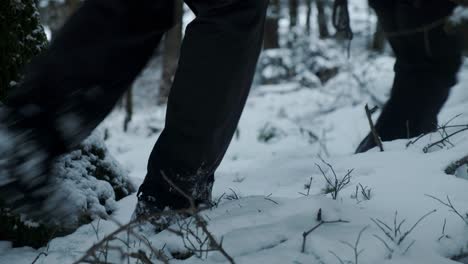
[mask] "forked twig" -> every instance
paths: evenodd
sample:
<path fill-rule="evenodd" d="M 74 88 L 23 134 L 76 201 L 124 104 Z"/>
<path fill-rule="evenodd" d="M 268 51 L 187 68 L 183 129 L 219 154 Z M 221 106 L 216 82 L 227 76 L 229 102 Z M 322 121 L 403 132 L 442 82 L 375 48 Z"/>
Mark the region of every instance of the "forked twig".
<path fill-rule="evenodd" d="M 317 214 L 317 221 L 319 221 L 319 223 L 310 229 L 302 233 L 303 239 L 302 244 L 301 253 L 305 253 L 305 250 L 307 238 L 310 234 L 321 226 L 324 225 L 328 224 L 343 223 L 349 223 L 349 221 L 344 220 L 340 219 L 332 221 L 324 221 L 322 218 L 322 209 L 319 209 L 318 213 Z"/>

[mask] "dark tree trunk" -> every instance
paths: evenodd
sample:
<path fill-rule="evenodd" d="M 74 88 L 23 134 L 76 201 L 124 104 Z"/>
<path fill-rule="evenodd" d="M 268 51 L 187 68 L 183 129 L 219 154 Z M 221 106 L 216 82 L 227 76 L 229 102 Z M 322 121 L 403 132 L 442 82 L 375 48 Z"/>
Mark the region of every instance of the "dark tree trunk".
<path fill-rule="evenodd" d="M 298 16 L 299 0 L 289 0 L 289 12 L 290 24 L 290 28 L 294 28 L 298 23 Z"/>
<path fill-rule="evenodd" d="M 183 1 L 179 0 L 175 0 L 175 16 L 177 23 L 171 30 L 166 33 L 163 44 L 163 66 L 161 83 L 158 98 L 158 104 L 165 104 L 167 101 L 173 81 L 173 78 L 177 68 L 180 51 L 182 40 L 182 28 L 183 6 Z"/>
<path fill-rule="evenodd" d="M 380 23 L 377 23 L 377 25 L 375 33 L 374 33 L 371 45 L 371 49 L 377 52 L 383 52 L 385 47 L 386 40 L 385 33 Z"/>
<path fill-rule="evenodd" d="M 325 1 L 323 0 L 314 0 L 316 1 L 317 13 L 317 20 L 319 32 L 319 37 L 322 38 L 328 38 L 330 35 L 328 27 L 328 19 L 327 14 L 325 8 L 326 8 Z"/>
<path fill-rule="evenodd" d="M 278 27 L 280 11 L 280 1 L 278 0 L 271 0 L 265 24 L 264 41 L 264 49 L 274 49 L 279 48 L 279 38 Z"/>
<path fill-rule="evenodd" d="M 15 86 L 21 79 L 21 70 L 32 58 L 40 53 L 46 47 L 47 40 L 42 27 L 40 24 L 36 4 L 34 0 L 1 0 L 0 3 L 0 100 L 6 96 L 7 90 Z"/>
<path fill-rule="evenodd" d="M 311 25 L 312 7 L 312 0 L 306 0 L 306 32 L 309 36 L 311 32 Z"/>
<path fill-rule="evenodd" d="M 125 96 L 125 112 L 124 127 L 123 125 L 124 132 L 127 132 L 128 130 L 129 123 L 131 122 L 133 115 L 133 95 L 132 88 L 129 88 Z"/>

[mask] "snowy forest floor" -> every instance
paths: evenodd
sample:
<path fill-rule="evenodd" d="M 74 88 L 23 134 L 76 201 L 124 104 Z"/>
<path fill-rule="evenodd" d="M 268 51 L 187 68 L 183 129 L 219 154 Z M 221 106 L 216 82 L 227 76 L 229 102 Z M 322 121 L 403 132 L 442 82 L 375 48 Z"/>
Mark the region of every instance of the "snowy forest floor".
<path fill-rule="evenodd" d="M 217 207 L 202 213 L 209 221 L 208 228 L 218 239 L 223 238 L 223 248 L 239 263 L 355 263 L 354 251 L 346 242 L 354 246 L 359 234 L 363 230 L 357 250 L 362 250 L 357 263 L 425 263 L 429 264 L 456 263 L 447 258 L 468 252 L 468 226 L 465 222 L 468 202 L 468 179 L 465 167 L 457 172 L 457 177 L 443 172 L 451 163 L 468 155 L 468 131 L 458 134 L 442 147 L 433 147 L 424 152 L 426 146 L 440 139 L 440 133 L 429 134 L 407 148 L 408 139 L 384 143 L 385 152 L 381 153 L 375 149 L 365 154 L 353 155 L 353 150 L 369 129 L 364 110 L 364 103 L 349 99 L 351 95 L 337 96 L 336 92 L 345 93 L 352 88 L 337 89 L 347 77 L 340 74 L 326 85 L 318 89 L 294 88 L 294 83 L 255 87 L 250 98 L 239 126 L 239 131 L 218 171 L 214 188 L 215 199 L 224 195 Z M 118 202 L 120 207 L 113 221 L 97 220 L 68 236 L 52 240 L 46 248 L 35 250 L 28 248 L 11 248 L 8 242 L 0 242 L 0 263 L 31 263 L 39 256 L 36 263 L 71 263 L 83 255 L 88 248 L 118 227 L 114 221 L 125 223 L 129 221 L 137 199 L 133 195 Z M 137 109 L 128 133 L 122 132 L 123 112 L 117 109 L 100 127 L 109 131 L 108 147 L 117 159 L 129 170 L 137 185 L 145 175 L 147 158 L 163 124 L 164 109 L 157 107 Z M 454 88 L 449 101 L 440 115 L 441 124 L 460 114 L 449 125 L 468 124 L 468 67 L 464 66 L 459 84 Z M 182 239 L 168 230 L 156 235 L 149 233 L 144 234 L 155 248 L 163 248 L 168 255 L 185 251 Z M 329 178 L 332 172 L 322 160 L 331 164 L 340 179 L 352 169 L 350 181 L 338 195 L 336 200 L 324 192 L 327 184 L 317 165 L 321 166 Z M 391 67 L 393 60 L 382 56 L 380 64 L 385 70 L 374 71 L 372 78 L 378 81 L 382 94 L 386 94 L 392 75 Z M 223 263 L 227 260 L 215 251 L 200 259 L 194 256 L 184 260 L 172 260 L 171 263 Z M 394 235 L 394 221 L 405 221 L 396 235 L 398 241 L 422 216 L 434 210 L 438 210 L 422 220 L 398 246 L 384 232 Z M 303 233 L 318 224 L 317 215 L 321 208 L 323 221 L 345 220 L 350 222 L 323 225 L 308 235 L 303 253 Z M 428 195 L 446 200 L 448 196 L 462 218 Z M 110 263 L 120 263 L 119 254 L 108 254 Z M 356 196 L 356 188 L 361 185 L 369 191 L 364 195 L 359 188 Z M 145 246 L 135 243 L 131 247 L 134 251 Z M 386 223 L 381 229 L 376 225 L 381 221 Z M 117 245 L 124 247 L 123 242 L 113 241 Z M 448 127 L 448 133 L 458 131 Z M 348 98 L 337 103 L 337 98 Z"/>
<path fill-rule="evenodd" d="M 440 115 L 440 125 L 449 122 L 445 131 L 428 135 L 407 146 L 414 138 L 384 143 L 384 153 L 374 149 L 365 154 L 353 155 L 354 150 L 370 128 L 363 108 L 367 102 L 384 101 L 388 94 L 393 75 L 393 58 L 387 55 L 371 56 L 359 49 L 352 51 L 351 58 L 341 61 L 339 74 L 323 85 L 311 88 L 292 80 L 273 85 L 254 85 L 236 135 L 217 173 L 213 196 L 219 205 L 200 214 L 208 221 L 208 228 L 227 252 L 237 263 L 364 264 L 412 264 L 417 263 L 432 264 L 457 263 L 449 258 L 468 255 L 468 166 L 458 169 L 454 175 L 446 174 L 446 167 L 468 155 L 468 131 L 461 132 L 439 144 L 428 147 L 447 135 L 458 131 L 468 124 L 468 64 L 461 70 L 459 83 L 453 90 L 451 96 Z M 123 133 L 124 111 L 117 108 L 98 129 L 107 130 L 108 138 L 106 142 L 112 154 L 128 170 L 137 187 L 145 175 L 148 156 L 164 124 L 164 107 L 152 106 L 160 69 L 149 68 L 136 83 L 134 92 L 136 109 L 128 131 Z M 53 239 L 48 246 L 37 250 L 30 248 L 12 248 L 9 242 L 0 242 L 0 264 L 68 264 L 78 260 L 89 248 L 119 227 L 117 223 L 128 223 L 137 200 L 134 194 L 118 202 L 119 208 L 112 220 L 96 220 L 65 237 Z M 142 235 L 154 247 L 173 257 L 169 263 L 227 263 L 227 259 L 217 252 L 181 259 L 186 251 L 183 239 L 169 230 L 156 234 L 144 231 Z M 127 237 L 127 233 L 122 233 L 100 255 L 110 263 L 141 263 L 134 259 L 120 258 L 121 254 L 114 247 L 130 252 L 141 250 L 151 257 L 150 252 L 141 240 Z M 332 171 L 325 162 L 330 164 L 340 180 L 349 173 L 349 181 L 334 199 L 324 191 L 330 189 L 325 178 L 334 180 Z M 317 218 L 319 210 L 323 221 L 341 220 L 343 222 L 324 224 L 307 235 L 304 243 L 303 233 L 320 224 Z M 452 203 L 454 208 L 449 208 L 433 198 Z M 363 46 L 358 37 L 356 46 Z M 152 255 L 152 262 L 159 264 Z M 357 260 L 355 252 L 360 253 Z"/>

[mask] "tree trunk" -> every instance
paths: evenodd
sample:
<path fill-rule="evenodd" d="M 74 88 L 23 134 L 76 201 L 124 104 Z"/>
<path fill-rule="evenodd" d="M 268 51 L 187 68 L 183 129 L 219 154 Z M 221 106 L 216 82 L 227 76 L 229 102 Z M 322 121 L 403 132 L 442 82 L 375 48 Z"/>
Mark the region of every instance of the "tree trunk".
<path fill-rule="evenodd" d="M 298 23 L 298 16 L 299 0 L 289 0 L 289 9 L 290 27 L 291 29 L 295 27 Z"/>
<path fill-rule="evenodd" d="M 40 23 L 36 5 L 34 0 L 1 0 L 0 3 L 0 100 L 5 98 L 7 90 L 15 86 L 21 79 L 21 70 L 32 58 L 40 53 L 47 46 L 47 40 L 42 27 Z"/>
<path fill-rule="evenodd" d="M 317 13 L 317 20 L 319 32 L 319 37 L 323 39 L 324 38 L 328 38 L 330 35 L 328 27 L 328 19 L 325 8 L 325 1 L 323 0 L 314 0 L 316 1 Z"/>
<path fill-rule="evenodd" d="M 182 28 L 183 6 L 183 1 L 179 0 L 175 0 L 175 16 L 177 23 L 171 30 L 166 33 L 163 44 L 164 45 L 163 54 L 163 66 L 161 83 L 158 98 L 158 104 L 161 105 L 166 103 L 168 98 L 173 81 L 174 74 L 177 68 L 180 51 L 182 40 Z"/>
<path fill-rule="evenodd" d="M 385 33 L 380 23 L 377 23 L 376 32 L 374 33 L 371 45 L 371 49 L 377 52 L 381 52 L 380 53 L 384 51 L 386 40 Z"/>
<path fill-rule="evenodd" d="M 129 88 L 125 95 L 125 116 L 123 129 L 125 133 L 126 131 L 127 133 L 129 124 L 131 122 L 133 115 L 133 97 L 132 88 Z"/>
<path fill-rule="evenodd" d="M 306 0 L 306 31 L 307 35 L 310 35 L 311 31 L 311 25 L 312 7 L 312 0 Z"/>
<path fill-rule="evenodd" d="M 264 39 L 264 48 L 265 50 L 270 49 L 274 49 L 279 48 L 279 38 L 278 27 L 280 11 L 280 1 L 278 0 L 271 0 L 269 8 L 268 13 L 265 24 Z"/>

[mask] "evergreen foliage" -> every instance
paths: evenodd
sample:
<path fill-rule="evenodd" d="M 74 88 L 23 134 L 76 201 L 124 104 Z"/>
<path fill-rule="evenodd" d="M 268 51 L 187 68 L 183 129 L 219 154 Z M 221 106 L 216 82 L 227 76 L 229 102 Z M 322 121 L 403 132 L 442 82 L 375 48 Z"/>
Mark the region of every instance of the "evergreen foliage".
<path fill-rule="evenodd" d="M 32 58 L 40 53 L 47 46 L 47 39 L 39 20 L 39 15 L 35 0 L 2 0 L 0 3 L 0 91 L 0 100 L 4 99 L 7 91 L 18 83 L 21 78 L 21 70 Z"/>

